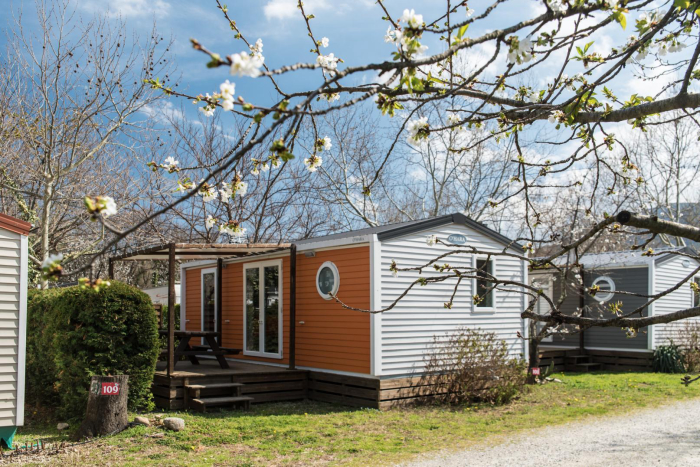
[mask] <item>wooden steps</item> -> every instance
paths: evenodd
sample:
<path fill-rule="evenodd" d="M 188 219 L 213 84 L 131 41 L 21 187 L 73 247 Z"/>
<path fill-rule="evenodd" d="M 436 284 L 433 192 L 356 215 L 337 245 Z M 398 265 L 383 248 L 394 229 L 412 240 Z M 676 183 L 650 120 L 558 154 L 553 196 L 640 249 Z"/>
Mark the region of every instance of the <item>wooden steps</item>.
<path fill-rule="evenodd" d="M 234 396 L 230 397 L 216 397 L 197 399 L 197 398 L 189 400 L 189 407 L 205 413 L 207 407 L 241 406 L 246 410 L 250 408 L 250 403 L 253 399 L 252 397 L 244 396 Z"/>
<path fill-rule="evenodd" d="M 239 407 L 248 410 L 251 402 L 254 398 L 247 396 L 242 396 L 242 389 L 245 384 L 233 382 L 228 382 L 224 383 L 194 384 L 185 384 L 185 408 L 197 410 L 204 413 L 208 407 Z M 231 395 L 220 395 L 229 391 Z"/>
<path fill-rule="evenodd" d="M 567 356 L 567 367 L 568 371 L 579 372 L 586 372 L 597 371 L 602 370 L 602 365 L 593 361 L 593 358 L 589 355 L 583 355 L 573 355 Z"/>

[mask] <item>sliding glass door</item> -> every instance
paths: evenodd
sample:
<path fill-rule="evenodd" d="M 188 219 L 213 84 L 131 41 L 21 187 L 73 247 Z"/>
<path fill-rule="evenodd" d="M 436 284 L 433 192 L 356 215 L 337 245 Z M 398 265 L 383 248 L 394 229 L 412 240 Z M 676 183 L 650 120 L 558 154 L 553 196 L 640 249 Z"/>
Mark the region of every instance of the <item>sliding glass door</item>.
<path fill-rule="evenodd" d="M 245 354 L 281 358 L 282 350 L 282 295 L 281 262 L 278 260 L 244 265 L 244 287 L 245 295 L 244 312 L 245 324 L 244 328 Z"/>

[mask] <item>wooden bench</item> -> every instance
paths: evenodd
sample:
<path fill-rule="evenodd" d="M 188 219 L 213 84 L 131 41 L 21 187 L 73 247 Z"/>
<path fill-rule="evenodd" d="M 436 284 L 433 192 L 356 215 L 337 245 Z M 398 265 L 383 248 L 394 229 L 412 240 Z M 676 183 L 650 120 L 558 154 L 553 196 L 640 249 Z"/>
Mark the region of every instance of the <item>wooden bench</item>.
<path fill-rule="evenodd" d="M 228 354 L 235 354 L 240 353 L 240 349 L 222 348 L 217 343 L 218 332 L 200 331 L 175 331 L 174 335 L 180 342 L 174 350 L 175 362 L 175 366 L 181 356 L 187 357 L 193 365 L 198 365 L 199 361 L 197 357 L 208 356 L 214 356 L 222 369 L 230 368 L 224 356 Z M 203 338 L 207 343 L 207 345 L 190 345 L 190 340 L 194 338 Z M 158 331 L 160 335 L 168 336 L 168 331 L 163 329 Z M 160 353 L 167 358 L 168 354 L 167 349 Z"/>

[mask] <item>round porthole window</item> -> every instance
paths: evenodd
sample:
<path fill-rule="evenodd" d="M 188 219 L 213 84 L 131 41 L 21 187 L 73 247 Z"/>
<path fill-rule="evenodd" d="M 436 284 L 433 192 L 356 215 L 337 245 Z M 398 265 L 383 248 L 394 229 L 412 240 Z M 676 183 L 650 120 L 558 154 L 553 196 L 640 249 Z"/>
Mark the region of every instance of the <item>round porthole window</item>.
<path fill-rule="evenodd" d="M 601 302 L 605 302 L 613 298 L 614 295 L 615 285 L 612 279 L 606 276 L 602 276 L 595 279 L 592 284 L 594 286 L 598 286 L 599 290 L 594 297 L 597 301 Z"/>
<path fill-rule="evenodd" d="M 318 292 L 324 299 L 329 300 L 337 293 L 339 286 L 339 273 L 337 268 L 333 262 L 324 262 L 318 270 L 316 277 L 316 284 Z"/>

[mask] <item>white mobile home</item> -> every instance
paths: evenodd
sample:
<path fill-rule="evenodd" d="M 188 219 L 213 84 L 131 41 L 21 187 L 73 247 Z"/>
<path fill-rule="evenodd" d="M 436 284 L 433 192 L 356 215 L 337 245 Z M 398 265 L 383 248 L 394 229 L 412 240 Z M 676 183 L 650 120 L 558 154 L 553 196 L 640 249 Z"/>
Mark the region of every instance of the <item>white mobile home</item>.
<path fill-rule="evenodd" d="M 17 428 L 23 425 L 24 419 L 25 350 L 28 262 L 28 242 L 27 237 L 31 224 L 0 213 L 0 440 L 10 447 Z"/>

